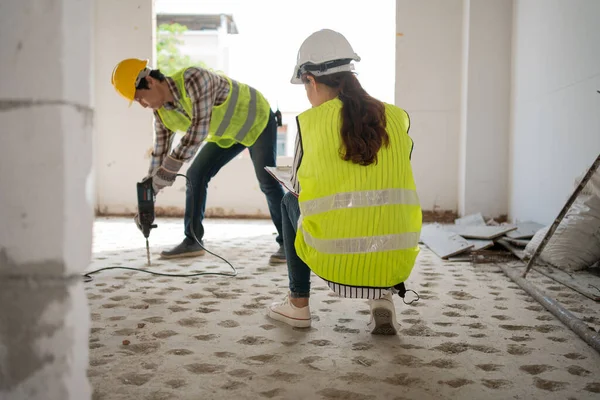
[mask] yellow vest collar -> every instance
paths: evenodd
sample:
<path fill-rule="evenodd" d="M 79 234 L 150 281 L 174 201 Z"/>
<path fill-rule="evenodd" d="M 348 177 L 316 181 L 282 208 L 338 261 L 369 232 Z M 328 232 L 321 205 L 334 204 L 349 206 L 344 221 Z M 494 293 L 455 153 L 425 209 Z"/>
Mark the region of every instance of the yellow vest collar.
<path fill-rule="evenodd" d="M 317 113 L 323 110 L 331 108 L 341 108 L 343 104 L 342 103 L 340 99 L 336 97 L 334 99 L 327 101 L 316 107 L 311 108 L 298 115 L 303 117 L 304 118 Z"/>
<path fill-rule="evenodd" d="M 166 81 L 170 91 L 174 98 L 175 102 L 176 103 L 172 105 L 170 102 L 165 103 L 164 108 L 168 110 L 171 109 L 176 109 L 178 103 L 181 103 L 181 94 L 174 80 L 170 77 L 166 77 Z"/>

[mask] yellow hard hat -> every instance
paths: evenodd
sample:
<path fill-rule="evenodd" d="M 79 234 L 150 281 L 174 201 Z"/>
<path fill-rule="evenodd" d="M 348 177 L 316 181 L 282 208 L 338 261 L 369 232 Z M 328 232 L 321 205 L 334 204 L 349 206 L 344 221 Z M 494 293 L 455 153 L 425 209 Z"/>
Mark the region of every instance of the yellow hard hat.
<path fill-rule="evenodd" d="M 148 60 L 144 60 L 132 58 L 120 61 L 115 67 L 112 74 L 112 83 L 116 91 L 122 96 L 129 101 L 130 106 L 135 97 L 136 87 L 139 81 L 142 76 L 141 72 L 146 70 L 148 64 Z"/>

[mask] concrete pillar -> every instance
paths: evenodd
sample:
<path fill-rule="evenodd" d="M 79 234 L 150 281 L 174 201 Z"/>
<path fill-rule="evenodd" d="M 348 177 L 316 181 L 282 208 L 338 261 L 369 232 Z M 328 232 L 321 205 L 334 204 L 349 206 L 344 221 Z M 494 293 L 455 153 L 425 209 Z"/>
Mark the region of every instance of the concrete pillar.
<path fill-rule="evenodd" d="M 0 5 L 0 122 L 2 129 L 0 137 L 0 399 L 61 400 L 90 399 L 90 389 L 87 378 L 89 314 L 80 272 L 89 264 L 93 224 L 91 168 L 92 145 L 91 72 L 91 52 L 92 0 L 4 0 Z"/>
<path fill-rule="evenodd" d="M 411 128 L 409 132 L 415 143 L 412 159 L 412 165 L 423 210 L 457 210 L 460 115 L 461 64 L 462 0 L 397 0 L 396 81 L 395 103 L 406 110 L 411 118 Z"/>
<path fill-rule="evenodd" d="M 155 67 L 155 32 L 156 20 L 153 0 L 95 0 L 94 17 L 94 55 L 94 108 L 96 114 L 94 132 L 94 164 L 97 186 L 97 206 L 100 212 L 120 213 L 135 212 L 136 198 L 135 184 L 147 174 L 153 142 L 153 112 L 135 103 L 129 108 L 126 100 L 118 95 L 111 84 L 111 74 L 116 64 L 123 59 L 130 58 L 149 59 L 151 66 Z M 178 182 L 178 189 L 184 188 L 185 184 Z"/>
<path fill-rule="evenodd" d="M 512 0 L 464 0 L 463 9 L 462 79 L 461 102 L 461 117 L 459 169 L 459 214 L 464 215 L 480 212 L 484 215 L 494 217 L 508 213 L 508 180 L 509 162 L 508 158 L 510 119 L 512 4 Z"/>

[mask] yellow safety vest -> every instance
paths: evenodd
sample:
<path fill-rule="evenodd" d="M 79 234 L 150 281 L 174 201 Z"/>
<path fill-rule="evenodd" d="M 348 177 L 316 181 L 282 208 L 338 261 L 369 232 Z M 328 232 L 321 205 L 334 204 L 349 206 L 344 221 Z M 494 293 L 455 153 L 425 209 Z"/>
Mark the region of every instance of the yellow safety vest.
<path fill-rule="evenodd" d="M 298 127 L 303 150 L 302 160 L 297 174 L 300 185 L 299 203 L 301 213 L 295 245 L 298 255 L 311 269 L 315 274 L 329 281 L 345 285 L 369 287 L 391 287 L 405 281 L 410 274 L 419 251 L 418 244 L 422 222 L 422 213 L 413 177 L 410 159 L 413 142 L 408 135 L 409 117 L 405 111 L 392 105 L 385 104 L 388 134 L 390 138 L 390 145 L 379 150 L 377 164 L 362 166 L 340 158 L 341 138 L 341 119 L 342 101 L 334 99 L 298 115 Z"/>
<path fill-rule="evenodd" d="M 252 87 L 233 80 L 223 75 L 229 83 L 229 93 L 226 99 L 222 104 L 213 106 L 208 136 L 206 140 L 215 143 L 223 148 L 228 148 L 236 143 L 240 143 L 247 147 L 252 146 L 266 127 L 270 113 L 270 107 L 267 101 L 261 93 Z M 192 103 L 187 94 L 184 83 L 184 74 L 187 68 L 179 71 L 171 76 L 180 92 L 180 103 L 187 115 L 174 110 L 167 110 L 163 107 L 157 111 L 164 125 L 173 132 L 185 132 L 190 128 L 193 109 Z"/>

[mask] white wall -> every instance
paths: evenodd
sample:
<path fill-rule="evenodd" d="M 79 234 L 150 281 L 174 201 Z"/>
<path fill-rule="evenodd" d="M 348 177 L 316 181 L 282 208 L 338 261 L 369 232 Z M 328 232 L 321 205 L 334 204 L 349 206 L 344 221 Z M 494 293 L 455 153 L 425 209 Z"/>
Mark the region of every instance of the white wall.
<path fill-rule="evenodd" d="M 466 215 L 480 212 L 484 215 L 493 217 L 508 214 L 508 153 L 510 110 L 510 72 L 511 60 L 512 0 L 464 0 L 462 80 L 461 129 L 460 136 L 458 210 L 459 214 Z"/>
<path fill-rule="evenodd" d="M 102 212 L 133 212 L 137 203 L 135 183 L 147 174 L 153 139 L 153 121 L 152 112 L 134 104 L 129 108 L 126 100 L 116 93 L 111 83 L 111 75 L 115 65 L 124 58 L 152 59 L 155 52 L 153 42 L 154 27 L 153 0 L 95 0 L 95 11 L 94 50 L 95 55 L 94 74 L 94 98 L 95 116 L 94 139 L 94 165 L 97 193 L 97 209 Z"/>
<path fill-rule="evenodd" d="M 395 104 L 405 109 L 411 117 L 411 128 L 409 132 L 415 143 L 412 161 L 417 188 L 424 210 L 457 210 L 460 115 L 461 95 L 462 24 L 462 0 L 429 0 L 425 1 L 397 0 L 396 84 Z"/>
<path fill-rule="evenodd" d="M 546 224 L 554 218 L 572 191 L 574 178 L 583 173 L 600 151 L 600 93 L 600 54 L 597 47 L 600 42 L 600 1 L 592 0 L 425 0 L 421 1 L 397 0 L 396 104 L 406 109 L 412 117 L 411 135 L 415 141 L 413 164 L 418 189 L 424 210 L 436 208 L 455 210 L 463 215 L 479 211 L 490 217 L 508 213 L 511 219 L 532 219 Z"/>
<path fill-rule="evenodd" d="M 542 223 L 551 223 L 574 188 L 573 179 L 582 173 L 593 161 L 600 151 L 600 95 L 596 92 L 600 87 L 600 0 L 528 0 L 515 2 L 512 83 L 512 132 L 510 146 L 510 216 L 517 219 L 532 219 Z"/>

